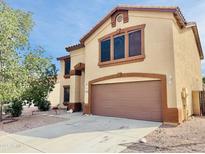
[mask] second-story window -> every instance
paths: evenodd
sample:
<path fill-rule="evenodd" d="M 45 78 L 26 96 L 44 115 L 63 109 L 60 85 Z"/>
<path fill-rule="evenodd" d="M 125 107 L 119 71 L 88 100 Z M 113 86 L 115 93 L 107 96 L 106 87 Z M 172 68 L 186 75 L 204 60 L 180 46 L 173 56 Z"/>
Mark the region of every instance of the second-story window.
<path fill-rule="evenodd" d="M 145 25 L 136 25 L 138 26 L 129 27 L 124 29 L 120 29 L 99 39 L 100 47 L 100 57 L 98 65 L 101 66 L 107 66 L 115 64 L 119 64 L 126 61 L 135 62 L 143 61 L 145 57 L 144 52 L 144 31 Z"/>
<path fill-rule="evenodd" d="M 110 59 L 110 39 L 105 40 L 101 41 L 101 61 L 103 62 L 111 60 Z"/>
<path fill-rule="evenodd" d="M 130 32 L 129 35 L 129 55 L 130 57 L 134 56 L 141 55 L 141 30 L 137 30 L 139 31 Z"/>
<path fill-rule="evenodd" d="M 125 36 L 123 35 L 119 36 L 114 37 L 114 59 L 120 59 L 125 57 Z"/>
<path fill-rule="evenodd" d="M 63 75 L 69 75 L 70 71 L 70 60 L 65 60 L 65 74 Z"/>

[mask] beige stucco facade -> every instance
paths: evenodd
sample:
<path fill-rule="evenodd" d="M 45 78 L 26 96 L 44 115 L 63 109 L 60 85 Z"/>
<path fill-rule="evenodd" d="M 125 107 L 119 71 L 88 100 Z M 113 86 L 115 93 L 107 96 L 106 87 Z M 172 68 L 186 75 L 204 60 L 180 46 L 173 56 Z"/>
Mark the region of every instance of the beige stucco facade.
<path fill-rule="evenodd" d="M 59 75 L 59 81 L 61 88 L 59 89 L 63 90 L 62 85 L 70 85 L 70 102 L 74 103 L 77 102 L 81 102 L 83 106 L 89 103 L 89 82 L 96 79 L 107 76 L 119 73 L 134 73 L 157 74 L 166 75 L 166 84 L 167 104 L 168 108 L 177 108 L 183 110 L 183 100 L 187 104 L 186 108 L 188 115 L 193 114 L 193 99 L 197 102 L 197 98 L 192 98 L 192 92 L 202 90 L 201 67 L 200 57 L 194 33 L 191 27 L 187 28 L 180 28 L 174 15 L 172 12 L 161 12 L 139 11 L 129 10 L 128 13 L 129 21 L 125 23 L 121 22 L 116 22 L 116 26 L 112 28 L 111 17 L 109 18 L 94 31 L 84 42 L 84 46 L 73 50 L 70 52 L 71 66 L 71 70 L 75 70 L 75 66 L 80 63 L 85 64 L 85 69 L 81 71 L 81 75 L 73 75 L 68 79 L 63 78 L 63 71 Z M 144 61 L 116 65 L 104 67 L 99 67 L 98 63 L 99 61 L 99 39 L 106 35 L 114 32 L 120 29 L 140 25 L 145 24 L 144 33 L 144 49 L 145 57 Z M 116 78 L 97 82 L 94 84 L 99 84 L 123 82 L 158 80 L 159 79 L 148 77 L 125 77 L 123 78 Z M 186 98 L 182 99 L 182 89 L 184 89 L 186 94 Z M 61 90 L 60 95 L 60 103 L 63 102 L 63 95 Z M 61 62 L 61 71 L 64 70 L 63 60 Z"/>
<path fill-rule="evenodd" d="M 72 103 L 78 102 L 82 102 L 80 103 L 84 102 L 84 72 L 80 75 L 82 76 L 71 76 L 70 80 L 71 80 L 70 98 L 70 102 L 74 102 Z M 74 66 L 78 64 L 79 63 L 85 63 L 85 53 L 83 48 L 82 48 L 80 49 L 79 49 L 74 52 L 70 53 L 70 56 L 72 60 L 71 61 L 71 70 L 74 70 Z"/>
<path fill-rule="evenodd" d="M 57 81 L 53 90 L 48 96 L 48 100 L 51 102 L 51 106 L 55 106 L 60 105 L 61 108 L 65 108 L 67 107 L 63 105 L 64 99 L 64 86 L 70 86 L 71 83 L 70 78 L 66 78 L 64 77 L 65 71 L 65 65 L 64 60 L 60 60 L 60 71 L 57 77 Z"/>
<path fill-rule="evenodd" d="M 61 93 L 60 95 L 61 90 L 60 92 L 61 86 L 59 82 L 60 81 L 57 81 L 53 90 L 53 91 L 50 92 L 48 96 L 48 101 L 50 101 L 52 107 L 53 106 L 58 106 L 56 105 L 60 104 L 61 95 L 60 97 Z"/>
<path fill-rule="evenodd" d="M 194 98 L 192 96 L 193 91 L 201 91 L 202 89 L 202 83 L 201 68 L 201 64 L 197 46 L 195 40 L 193 32 L 191 28 L 182 30 L 175 24 L 173 24 L 173 30 L 174 50 L 174 64 L 175 76 L 176 92 L 176 96 L 177 106 L 181 107 L 183 106 L 181 94 L 183 88 L 185 88 L 187 92 L 187 102 L 188 114 L 191 115 L 193 114 L 193 103 L 192 103 Z"/>
<path fill-rule="evenodd" d="M 125 73 L 132 72 L 149 73 L 153 73 L 164 74 L 171 77 L 173 81 L 175 76 L 174 71 L 174 64 L 173 57 L 174 59 L 173 49 L 172 28 L 173 18 L 172 14 L 166 13 L 165 14 L 159 13 L 154 13 L 150 14 L 145 12 L 129 11 L 129 22 L 124 24 L 121 23 L 117 24 L 115 28 L 111 28 L 111 20 L 109 20 L 98 29 L 85 43 L 85 62 L 86 66 L 85 75 L 85 88 L 88 89 L 88 83 L 89 81 L 100 77 L 114 74 L 120 72 Z M 108 67 L 100 68 L 98 65 L 99 56 L 98 39 L 105 35 L 115 31 L 120 28 L 130 27 L 136 25 L 140 25 L 142 24 L 146 24 L 145 29 L 145 61 L 141 62 L 132 63 Z M 167 85 L 168 95 L 168 105 L 171 107 L 176 107 L 176 103 L 175 84 L 172 80 L 171 83 Z M 85 102 L 88 102 L 88 94 L 86 90 L 85 95 Z M 89 57 L 93 57 L 92 59 Z"/>

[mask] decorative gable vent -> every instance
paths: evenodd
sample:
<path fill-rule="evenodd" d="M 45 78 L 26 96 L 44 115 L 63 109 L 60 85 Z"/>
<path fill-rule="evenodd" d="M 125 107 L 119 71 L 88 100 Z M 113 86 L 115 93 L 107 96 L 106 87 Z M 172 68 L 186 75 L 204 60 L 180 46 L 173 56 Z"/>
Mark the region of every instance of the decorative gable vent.
<path fill-rule="evenodd" d="M 119 22 L 122 22 L 123 18 L 123 15 L 121 14 L 119 14 L 116 19 L 118 23 Z"/>
<path fill-rule="evenodd" d="M 116 26 L 116 22 L 122 22 L 123 19 L 123 23 L 127 23 L 129 19 L 128 16 L 128 10 L 118 10 L 112 14 L 111 17 L 111 21 L 112 27 L 115 27 Z"/>

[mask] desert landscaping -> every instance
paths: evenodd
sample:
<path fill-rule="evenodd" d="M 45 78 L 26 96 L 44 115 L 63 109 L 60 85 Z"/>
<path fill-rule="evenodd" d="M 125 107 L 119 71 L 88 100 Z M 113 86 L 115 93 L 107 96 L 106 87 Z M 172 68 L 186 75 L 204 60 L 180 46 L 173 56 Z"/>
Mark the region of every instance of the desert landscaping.
<path fill-rule="evenodd" d="M 184 153 L 191 152 L 205 152 L 205 118 L 203 117 L 191 117 L 189 120 L 177 126 L 163 125 L 145 137 L 147 142 L 145 143 L 135 143 L 127 144 L 127 149 L 122 152 L 146 152 L 150 153 L 155 152 L 176 153 L 186 152 Z"/>
<path fill-rule="evenodd" d="M 14 133 L 26 130 L 43 126 L 56 123 L 61 122 L 66 120 L 66 118 L 60 117 L 58 117 L 67 114 L 66 110 L 59 110 L 57 114 L 56 113 L 56 112 L 52 110 L 41 112 L 43 111 L 38 111 L 35 107 L 31 107 L 29 108 L 26 106 L 23 111 L 22 115 L 19 117 L 14 117 L 7 118 L 4 120 L 0 122 L 0 131 L 3 131 L 9 133 Z M 34 111 L 36 112 L 33 112 Z"/>

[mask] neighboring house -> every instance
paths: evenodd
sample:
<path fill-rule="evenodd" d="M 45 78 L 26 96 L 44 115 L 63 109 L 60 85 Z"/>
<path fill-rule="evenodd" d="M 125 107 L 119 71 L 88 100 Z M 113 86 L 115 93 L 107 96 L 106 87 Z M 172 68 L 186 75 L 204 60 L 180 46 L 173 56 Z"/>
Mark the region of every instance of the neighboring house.
<path fill-rule="evenodd" d="M 194 113 L 199 113 L 199 110 L 195 111 L 193 106 L 199 106 L 199 93 L 202 89 L 201 64 L 201 59 L 203 59 L 203 54 L 196 23 L 186 21 L 178 7 L 147 7 L 129 6 L 123 5 L 115 8 L 106 16 L 84 36 L 80 39 L 80 43 L 66 48 L 70 56 L 61 57 L 57 59 L 61 61 L 60 87 L 60 103 L 68 103 L 70 108 L 76 111 L 80 110 L 81 105 L 85 114 L 91 114 L 107 116 L 122 117 L 126 118 L 177 123 L 181 122 Z M 65 69 L 64 66 L 70 67 Z"/>

